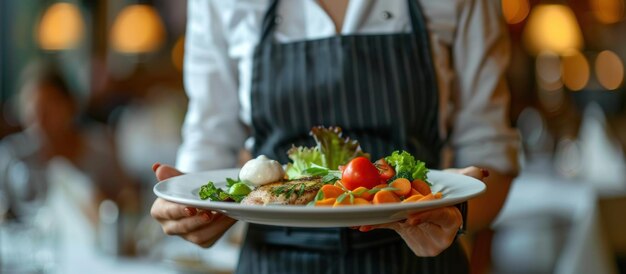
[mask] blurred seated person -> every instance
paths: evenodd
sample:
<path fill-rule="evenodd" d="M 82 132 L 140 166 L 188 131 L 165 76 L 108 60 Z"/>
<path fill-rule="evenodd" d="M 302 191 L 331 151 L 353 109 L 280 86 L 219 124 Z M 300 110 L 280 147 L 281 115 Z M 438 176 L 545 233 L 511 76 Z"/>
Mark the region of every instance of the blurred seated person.
<path fill-rule="evenodd" d="M 0 190 L 4 189 L 9 199 L 9 217 L 18 218 L 23 215 L 15 205 L 28 200 L 41 200 L 49 186 L 46 174 L 53 159 L 62 158 L 92 183 L 87 188 L 92 192 L 82 196 L 93 196 L 91 197 L 76 197 L 81 201 L 89 201 L 79 205 L 80 209 L 86 216 L 92 225 L 96 225 L 98 218 L 98 207 L 101 201 L 106 199 L 115 201 L 122 210 L 132 210 L 137 207 L 136 191 L 133 183 L 124 173 L 117 160 L 112 139 L 106 127 L 79 118 L 79 104 L 64 79 L 51 64 L 32 64 L 22 74 L 19 96 L 19 109 L 23 131 L 6 137 L 0 141 Z M 25 176 L 14 173 L 24 173 L 28 171 Z M 26 177 L 30 180 L 17 180 Z"/>

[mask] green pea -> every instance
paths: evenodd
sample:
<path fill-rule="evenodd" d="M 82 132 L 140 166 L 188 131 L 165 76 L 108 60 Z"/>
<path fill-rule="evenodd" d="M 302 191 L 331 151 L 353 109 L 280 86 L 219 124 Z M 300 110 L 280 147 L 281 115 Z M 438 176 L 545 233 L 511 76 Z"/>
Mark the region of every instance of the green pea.
<path fill-rule="evenodd" d="M 244 183 L 239 182 L 232 185 L 229 189 L 229 194 L 234 195 L 246 195 L 250 193 L 251 191 L 250 187 L 248 186 Z"/>

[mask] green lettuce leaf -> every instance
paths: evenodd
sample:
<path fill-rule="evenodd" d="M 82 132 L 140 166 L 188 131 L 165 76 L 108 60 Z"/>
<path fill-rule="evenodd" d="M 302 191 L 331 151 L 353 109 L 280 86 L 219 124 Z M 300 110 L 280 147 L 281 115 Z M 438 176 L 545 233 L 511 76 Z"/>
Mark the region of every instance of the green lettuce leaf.
<path fill-rule="evenodd" d="M 428 183 L 427 178 L 427 174 L 428 170 L 424 162 L 417 160 L 409 153 L 405 151 L 395 151 L 389 156 L 385 157 L 385 161 L 393 167 L 396 172 L 396 178 L 399 177 L 405 178 L 411 181 L 415 179 L 419 179 L 424 181 Z"/>
<path fill-rule="evenodd" d="M 348 137 L 343 137 L 341 127 L 323 127 L 319 126 L 312 128 L 311 133 L 317 144 L 317 148 L 321 154 L 321 165 L 332 170 L 337 170 L 339 165 L 344 165 L 354 158 L 361 156 L 369 158 L 369 154 L 364 153 L 361 149 L 359 142 L 355 140 L 352 140 Z"/>
<path fill-rule="evenodd" d="M 286 169 L 286 173 L 289 179 L 296 179 L 308 176 L 305 171 L 314 165 L 321 165 L 322 161 L 322 156 L 320 152 L 317 148 L 298 147 L 293 146 L 287 153 L 292 162 L 288 164 Z"/>
<path fill-rule="evenodd" d="M 216 187 L 213 182 L 209 181 L 206 185 L 201 186 L 198 194 L 202 200 L 208 199 L 212 201 L 225 201 L 232 200 L 239 203 L 244 198 L 245 198 L 250 191 L 250 189 L 246 192 L 238 191 L 243 194 L 233 194 L 229 193 L 231 189 L 230 189 L 233 185 L 238 184 L 243 184 L 240 181 L 227 178 L 227 187 L 228 187 L 227 191 Z"/>

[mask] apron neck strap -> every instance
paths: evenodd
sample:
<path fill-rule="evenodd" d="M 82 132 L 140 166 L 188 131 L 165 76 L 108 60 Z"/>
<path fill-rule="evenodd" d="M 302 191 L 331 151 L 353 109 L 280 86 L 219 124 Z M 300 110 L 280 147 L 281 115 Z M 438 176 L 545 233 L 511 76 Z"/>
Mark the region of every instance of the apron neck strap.
<path fill-rule="evenodd" d="M 273 33 L 274 28 L 277 23 L 276 11 L 279 3 L 279 0 L 272 0 L 272 1 L 265 14 L 262 24 L 262 30 L 260 39 L 259 44 L 263 44 L 267 39 L 270 39 Z"/>
<path fill-rule="evenodd" d="M 264 43 L 267 39 L 271 39 L 274 30 L 278 20 L 279 20 L 276 14 L 280 0 L 273 0 L 272 1 L 265 14 L 262 24 L 262 30 L 260 39 L 259 44 Z M 425 24 L 425 20 L 423 16 L 421 8 L 419 7 L 418 0 L 407 0 L 409 8 L 409 12 L 411 21 L 412 31 L 414 34 L 424 36 L 421 38 L 428 38 Z"/>

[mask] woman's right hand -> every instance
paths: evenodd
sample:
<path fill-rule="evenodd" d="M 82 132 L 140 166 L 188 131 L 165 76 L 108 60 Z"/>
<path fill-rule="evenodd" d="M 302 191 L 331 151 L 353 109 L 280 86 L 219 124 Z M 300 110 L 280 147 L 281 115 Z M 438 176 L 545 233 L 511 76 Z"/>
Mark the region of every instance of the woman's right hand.
<path fill-rule="evenodd" d="M 186 240 L 205 248 L 211 246 L 237 221 L 220 213 L 214 213 L 210 211 L 205 211 L 171 202 L 158 197 L 153 204 L 151 210 L 151 214 L 161 225 L 164 232 L 169 235 L 178 235 Z M 157 178 L 160 181 L 173 177 L 181 175 L 181 172 L 170 166 L 156 163 L 153 168 Z"/>

